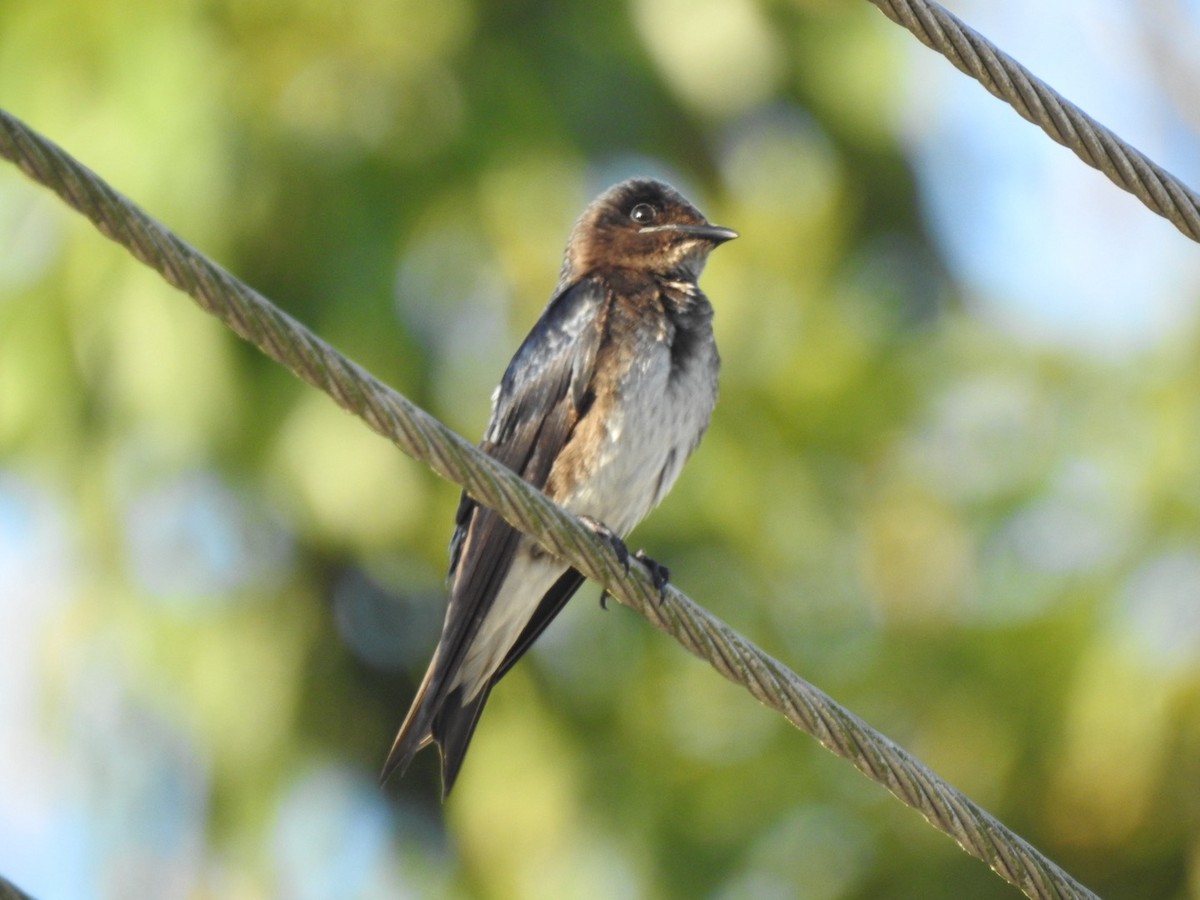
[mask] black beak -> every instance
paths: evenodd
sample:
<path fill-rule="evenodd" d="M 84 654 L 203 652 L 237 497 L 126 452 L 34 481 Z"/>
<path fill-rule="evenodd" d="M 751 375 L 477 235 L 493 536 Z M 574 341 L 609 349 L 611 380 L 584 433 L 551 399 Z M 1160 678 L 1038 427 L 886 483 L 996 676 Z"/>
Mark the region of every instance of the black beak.
<path fill-rule="evenodd" d="M 715 245 L 723 243 L 738 237 L 738 233 L 732 229 L 712 224 L 691 225 L 685 224 L 668 224 L 664 225 L 643 227 L 640 233 L 665 232 L 676 232 L 705 240 Z"/>

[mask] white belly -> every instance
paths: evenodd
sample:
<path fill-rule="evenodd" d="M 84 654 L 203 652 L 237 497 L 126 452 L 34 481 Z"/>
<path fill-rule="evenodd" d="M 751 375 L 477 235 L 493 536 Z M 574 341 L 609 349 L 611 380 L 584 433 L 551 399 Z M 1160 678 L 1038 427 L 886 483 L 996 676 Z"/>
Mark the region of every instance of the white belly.
<path fill-rule="evenodd" d="M 621 536 L 627 535 L 668 492 L 707 426 L 716 398 L 713 357 L 699 357 L 672 378 L 670 351 L 664 343 L 654 343 L 652 352 L 645 354 L 623 383 L 625 402 L 617 404 L 605 424 L 603 445 L 591 476 L 579 482 L 561 503 L 575 514 L 592 516 Z"/>

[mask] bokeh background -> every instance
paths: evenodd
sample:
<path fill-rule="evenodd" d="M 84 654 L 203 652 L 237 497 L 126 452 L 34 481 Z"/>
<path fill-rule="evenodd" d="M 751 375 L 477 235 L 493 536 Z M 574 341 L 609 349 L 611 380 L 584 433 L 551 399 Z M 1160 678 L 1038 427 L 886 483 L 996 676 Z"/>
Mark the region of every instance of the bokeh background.
<path fill-rule="evenodd" d="M 743 238 L 717 251 L 705 275 L 725 364 L 714 426 L 671 497 L 634 536 L 692 596 L 875 724 L 1108 898 L 1200 898 L 1200 258 L 1196 247 L 861 1 L 635 0 L 617 5 L 478 0 L 180 0 L 4 0 L 0 8 L 0 104 L 73 152 L 145 208 L 391 384 L 473 439 L 483 431 L 491 387 L 550 294 L 568 227 L 593 193 L 631 173 L 665 176 Z M 456 491 L 244 344 L 9 166 L 0 172 L 0 872 L 40 898 L 1003 898 L 1017 893 L 905 808 L 626 611 L 600 612 L 590 585 L 492 697 L 453 799 L 439 806 L 435 753 L 383 790 L 375 777 L 436 640 Z M 972 1 L 953 8 L 1077 102 L 1193 184 L 1200 184 L 1200 5 L 1184 0 Z"/>

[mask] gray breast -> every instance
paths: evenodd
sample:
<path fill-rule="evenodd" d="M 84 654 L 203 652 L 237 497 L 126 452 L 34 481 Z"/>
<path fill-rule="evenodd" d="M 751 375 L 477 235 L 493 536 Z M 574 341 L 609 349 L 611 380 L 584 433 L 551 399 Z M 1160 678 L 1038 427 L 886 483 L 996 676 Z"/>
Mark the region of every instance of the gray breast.
<path fill-rule="evenodd" d="M 622 389 L 625 402 L 610 431 L 614 461 L 606 481 L 612 503 L 608 523 L 618 534 L 627 532 L 664 498 L 678 477 L 683 466 L 702 438 L 716 403 L 719 360 L 711 330 L 712 311 L 706 298 L 693 288 L 687 293 L 673 291 L 666 305 L 665 328 L 645 344 Z"/>

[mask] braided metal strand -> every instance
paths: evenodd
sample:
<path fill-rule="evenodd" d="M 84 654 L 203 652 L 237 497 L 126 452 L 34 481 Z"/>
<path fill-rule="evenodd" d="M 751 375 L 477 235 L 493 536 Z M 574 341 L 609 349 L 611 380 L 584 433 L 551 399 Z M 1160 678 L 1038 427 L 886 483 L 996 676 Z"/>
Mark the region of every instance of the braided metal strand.
<path fill-rule="evenodd" d="M 1066 99 L 947 10 L 931 0 L 869 0 L 890 19 L 913 33 L 921 42 L 945 56 L 958 69 L 979 81 L 990 93 L 1010 104 L 1022 117 L 1042 128 L 1054 141 L 1072 150 L 1082 161 L 1104 173 L 1115 184 L 1137 197 L 1150 209 L 1172 222 L 1180 232 L 1200 242 L 1200 197 L 1179 180 Z"/>
<path fill-rule="evenodd" d="M 2 876 L 0 876 L 0 900 L 34 900 L 27 894 L 18 888 Z"/>
<path fill-rule="evenodd" d="M 1049 860 L 906 752 L 670 586 L 663 601 L 644 566 L 634 564 L 627 575 L 612 548 L 576 519 L 424 411 L 370 375 L 262 297 L 139 210 L 66 153 L 0 109 L 0 153 L 90 219 L 101 230 L 305 382 L 328 393 L 339 405 L 365 420 L 371 428 L 499 512 L 510 522 L 588 576 L 717 670 L 875 780 L 1032 898 L 1090 898 L 1094 896 Z"/>

